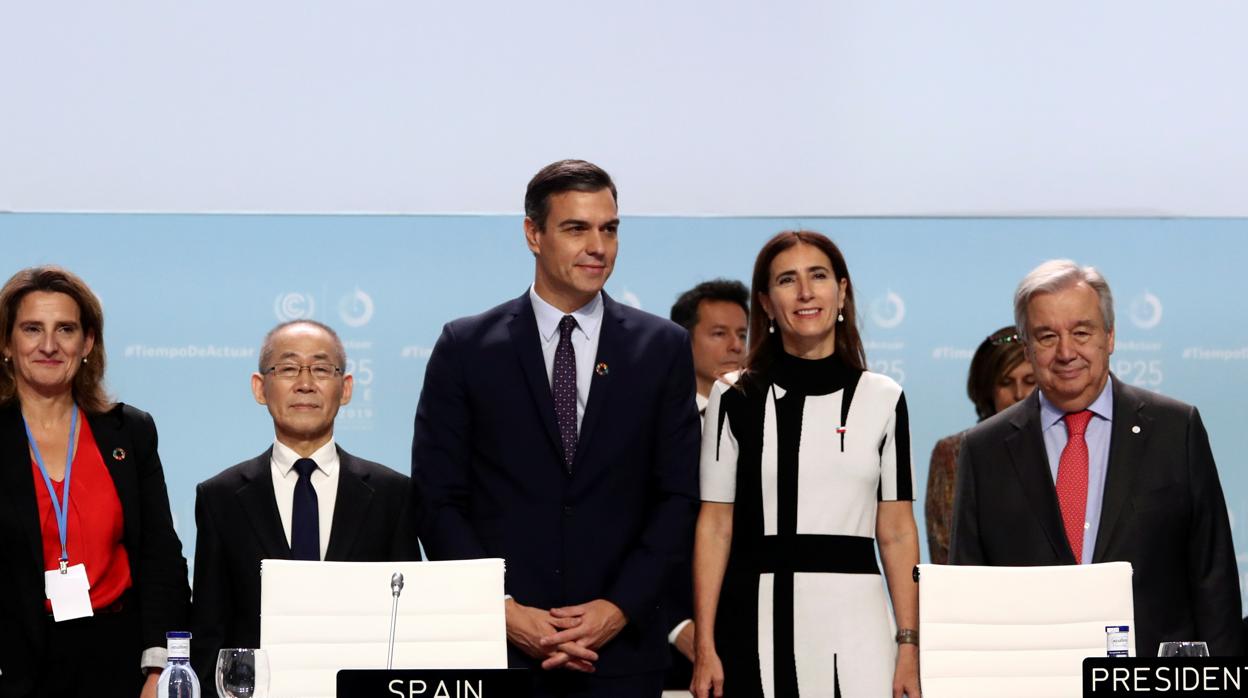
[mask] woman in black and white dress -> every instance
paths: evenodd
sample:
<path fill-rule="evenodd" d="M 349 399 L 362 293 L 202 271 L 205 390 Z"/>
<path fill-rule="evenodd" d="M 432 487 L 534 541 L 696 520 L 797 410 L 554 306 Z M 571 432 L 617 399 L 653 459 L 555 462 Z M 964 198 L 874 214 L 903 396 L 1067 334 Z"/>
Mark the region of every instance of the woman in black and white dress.
<path fill-rule="evenodd" d="M 702 507 L 697 526 L 694 565 L 696 651 L 693 695 L 774 698 L 918 696 L 917 587 L 910 574 L 918 559 L 918 537 L 911 506 L 914 495 L 906 405 L 900 386 L 890 378 L 865 371 L 865 357 L 855 323 L 853 292 L 843 256 L 831 241 L 816 232 L 782 232 L 763 246 L 754 268 L 749 358 L 735 386 L 716 385 L 707 408 L 701 459 Z M 878 544 L 896 621 L 895 627 L 874 553 Z"/>

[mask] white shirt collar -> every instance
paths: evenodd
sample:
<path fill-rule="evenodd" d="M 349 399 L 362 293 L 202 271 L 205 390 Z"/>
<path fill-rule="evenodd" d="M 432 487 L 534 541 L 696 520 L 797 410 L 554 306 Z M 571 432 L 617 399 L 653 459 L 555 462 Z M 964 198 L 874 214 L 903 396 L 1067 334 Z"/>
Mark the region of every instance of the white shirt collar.
<path fill-rule="evenodd" d="M 529 295 L 536 319 L 539 333 L 544 341 L 550 342 L 558 330 L 559 323 L 565 314 L 571 314 L 577 321 L 577 329 L 584 333 L 588 337 L 593 337 L 604 314 L 604 305 L 602 299 L 602 291 L 598 292 L 588 303 L 570 313 L 565 313 L 541 298 L 535 290 L 535 286 L 531 285 Z"/>
<path fill-rule="evenodd" d="M 1113 379 L 1111 375 L 1107 380 L 1105 385 L 1099 395 L 1086 409 L 1090 410 L 1096 416 L 1106 421 L 1113 422 Z M 1042 390 L 1037 389 L 1041 408 L 1041 427 L 1043 431 L 1057 424 L 1063 420 L 1066 413 L 1054 405 L 1044 394 Z"/>
<path fill-rule="evenodd" d="M 314 452 L 309 457 L 317 463 L 318 469 L 331 476 L 336 472 L 339 462 L 335 441 L 331 438 L 328 442 Z M 288 476 L 295 463 L 301 456 L 280 441 L 275 440 L 271 460 L 283 477 Z"/>
<path fill-rule="evenodd" d="M 709 403 L 709 397 L 706 397 L 698 393 L 695 393 L 695 401 L 697 409 L 700 413 L 704 411 L 707 407 Z"/>

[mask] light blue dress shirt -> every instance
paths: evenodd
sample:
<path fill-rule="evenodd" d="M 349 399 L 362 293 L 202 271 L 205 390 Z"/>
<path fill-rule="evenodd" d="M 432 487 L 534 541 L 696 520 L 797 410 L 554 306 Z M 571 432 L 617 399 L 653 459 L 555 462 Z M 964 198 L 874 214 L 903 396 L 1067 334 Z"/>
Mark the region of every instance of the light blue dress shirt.
<path fill-rule="evenodd" d="M 1092 561 L 1099 525 L 1112 429 L 1113 410 L 1112 377 L 1107 380 L 1102 391 L 1088 408 L 1093 414 L 1084 436 L 1088 447 L 1088 487 L 1081 564 L 1088 564 Z M 1039 396 L 1041 425 L 1047 456 L 1053 480 L 1056 483 L 1061 454 L 1069 438 L 1064 420 L 1065 413 L 1052 404 L 1041 391 Z"/>
<path fill-rule="evenodd" d="M 591 384 L 604 309 L 601 291 L 590 302 L 570 313 L 576 319 L 577 325 L 570 336 L 575 354 L 577 393 L 577 429 L 579 435 Z M 558 326 L 565 313 L 544 300 L 537 294 L 535 287 L 531 285 L 529 293 L 541 342 L 548 384 L 553 380 L 553 367 L 559 339 Z"/>

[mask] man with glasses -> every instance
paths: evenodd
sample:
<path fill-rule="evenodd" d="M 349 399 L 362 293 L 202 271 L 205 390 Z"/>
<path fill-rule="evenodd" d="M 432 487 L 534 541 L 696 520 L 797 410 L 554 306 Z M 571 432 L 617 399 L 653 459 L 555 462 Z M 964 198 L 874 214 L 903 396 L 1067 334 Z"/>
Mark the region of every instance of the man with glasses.
<path fill-rule="evenodd" d="M 360 561 L 418 560 L 419 552 L 409 519 L 410 478 L 381 465 L 352 456 L 335 443 L 332 430 L 339 408 L 350 401 L 354 378 L 345 372 L 346 357 L 342 343 L 332 328 L 309 319 L 278 324 L 265 338 L 260 353 L 259 370 L 250 377 L 255 400 L 269 409 L 276 437 L 273 446 L 255 458 L 237 464 L 198 486 L 196 505 L 197 542 L 195 551 L 192 662 L 202 681 L 210 682 L 218 650 L 223 647 L 260 647 L 260 560 L 269 559 Z"/>

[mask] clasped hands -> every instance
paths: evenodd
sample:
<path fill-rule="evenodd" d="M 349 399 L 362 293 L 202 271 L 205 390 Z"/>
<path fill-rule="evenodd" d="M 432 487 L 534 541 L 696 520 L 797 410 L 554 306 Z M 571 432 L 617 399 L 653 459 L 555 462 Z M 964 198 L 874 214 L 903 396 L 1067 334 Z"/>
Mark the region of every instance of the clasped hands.
<path fill-rule="evenodd" d="M 509 598 L 505 604 L 507 633 L 509 641 L 531 657 L 542 660 L 542 668 L 546 670 L 561 668 L 589 673 L 594 672 L 598 655 L 596 651 L 613 639 L 627 623 L 627 619 L 617 605 L 604 599 L 597 599 L 583 604 L 547 610 L 523 605 Z"/>

